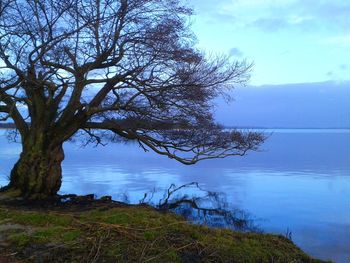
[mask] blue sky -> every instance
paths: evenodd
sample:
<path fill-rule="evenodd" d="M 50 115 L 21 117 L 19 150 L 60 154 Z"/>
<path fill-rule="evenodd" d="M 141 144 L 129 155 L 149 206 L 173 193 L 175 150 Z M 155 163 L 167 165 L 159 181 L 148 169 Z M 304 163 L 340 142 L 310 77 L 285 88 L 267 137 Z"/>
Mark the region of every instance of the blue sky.
<path fill-rule="evenodd" d="M 255 63 L 250 84 L 255 85 L 271 84 L 304 83 L 330 81 L 350 81 L 350 1 L 344 0 L 200 0 L 188 0 L 189 5 L 193 7 L 195 11 L 192 28 L 198 38 L 198 46 L 209 53 L 229 54 L 235 59 L 246 59 Z"/>

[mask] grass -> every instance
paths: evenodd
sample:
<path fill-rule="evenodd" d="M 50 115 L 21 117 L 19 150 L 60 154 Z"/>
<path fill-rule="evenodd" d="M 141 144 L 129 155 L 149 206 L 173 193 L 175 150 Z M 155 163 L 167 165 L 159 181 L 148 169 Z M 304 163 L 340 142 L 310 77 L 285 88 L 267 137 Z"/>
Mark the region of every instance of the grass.
<path fill-rule="evenodd" d="M 219 229 L 212 229 L 202 226 L 189 224 L 180 217 L 169 213 L 160 213 L 149 206 L 141 206 L 103 207 L 85 211 L 63 210 L 45 210 L 33 209 L 29 211 L 17 208 L 0 206 L 0 244 L 0 248 L 12 255 L 13 262 L 138 262 L 297 262 L 321 262 L 308 256 L 285 237 L 275 235 L 255 233 L 242 233 Z"/>

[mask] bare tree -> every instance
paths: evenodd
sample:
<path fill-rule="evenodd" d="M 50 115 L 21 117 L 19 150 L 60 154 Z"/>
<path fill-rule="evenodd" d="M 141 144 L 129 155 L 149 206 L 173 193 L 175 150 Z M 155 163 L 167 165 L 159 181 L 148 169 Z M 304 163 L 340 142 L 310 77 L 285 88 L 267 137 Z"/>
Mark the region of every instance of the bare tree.
<path fill-rule="evenodd" d="M 164 155 L 186 164 L 193 164 L 200 160 L 246 154 L 250 150 L 256 150 L 265 138 L 260 133 L 225 130 L 214 122 L 211 112 L 213 99 L 238 83 L 244 83 L 248 80 L 250 66 L 243 62 L 231 62 L 225 57 L 208 57 L 195 48 L 195 38 L 189 28 L 189 18 L 193 11 L 183 5 L 180 0 L 0 0 L 0 121 L 12 120 L 21 137 L 23 150 L 11 173 L 8 189 L 15 189 L 26 198 L 45 198 L 56 194 L 61 184 L 61 163 L 64 158 L 63 143 L 79 132 L 85 132 L 93 142 L 101 143 L 106 138 L 112 139 L 116 136 L 136 141 L 146 150 L 150 149 L 159 154 Z"/>

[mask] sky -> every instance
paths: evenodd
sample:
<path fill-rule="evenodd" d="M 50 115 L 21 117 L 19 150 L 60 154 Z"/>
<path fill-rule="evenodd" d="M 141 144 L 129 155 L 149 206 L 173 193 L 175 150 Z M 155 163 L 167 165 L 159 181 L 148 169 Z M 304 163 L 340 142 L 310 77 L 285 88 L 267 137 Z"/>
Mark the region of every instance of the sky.
<path fill-rule="evenodd" d="M 350 81 L 350 1 L 346 0 L 188 0 L 188 4 L 194 9 L 195 13 L 192 19 L 192 28 L 198 39 L 198 47 L 209 53 L 232 55 L 232 59 L 245 60 L 255 63 L 249 85 L 301 83 L 306 83 L 330 81 L 341 82 Z"/>

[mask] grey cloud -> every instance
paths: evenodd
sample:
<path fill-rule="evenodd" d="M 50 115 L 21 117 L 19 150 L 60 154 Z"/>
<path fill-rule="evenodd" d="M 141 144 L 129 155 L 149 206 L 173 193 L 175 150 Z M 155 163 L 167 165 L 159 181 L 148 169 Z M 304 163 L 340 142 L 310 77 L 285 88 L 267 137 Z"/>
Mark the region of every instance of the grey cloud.
<path fill-rule="evenodd" d="M 342 65 L 339 65 L 339 69 L 343 70 L 347 70 L 349 68 L 348 65 L 344 64 L 340 64 Z"/>
<path fill-rule="evenodd" d="M 262 29 L 268 31 L 277 31 L 284 28 L 288 25 L 288 23 L 285 19 L 281 18 L 259 18 L 248 25 L 246 26 L 251 26 Z"/>
<path fill-rule="evenodd" d="M 335 75 L 334 71 L 330 71 L 326 73 L 326 76 L 331 77 L 333 77 Z"/>
<path fill-rule="evenodd" d="M 348 1 L 341 0 L 325 1 L 326 0 L 320 1 L 302 1 L 300 0 L 295 4 L 301 6 L 304 10 L 315 13 L 321 15 L 325 18 L 334 20 L 340 17 L 348 17 L 350 13 L 350 2 Z"/>
<path fill-rule="evenodd" d="M 282 30 L 286 28 L 307 31 L 311 31 L 323 29 L 329 29 L 340 32 L 345 32 L 349 30 L 350 26 L 350 1 L 340 0 L 311 0 L 307 1 L 303 0 L 295 0 L 284 5 L 280 3 L 276 4 L 267 3 L 260 12 L 256 12 L 256 18 L 250 20 L 244 16 L 238 17 L 243 12 L 248 12 L 251 10 L 234 10 L 234 12 L 227 12 L 222 8 L 229 3 L 233 2 L 229 0 L 213 1 L 193 0 L 191 3 L 198 14 L 205 18 L 209 22 L 213 21 L 248 28 L 255 28 L 266 31 L 275 31 Z M 294 17 L 296 20 L 292 21 Z"/>
<path fill-rule="evenodd" d="M 231 2 L 233 1 L 229 0 L 223 0 L 217 1 L 209 0 L 205 1 L 201 0 L 191 0 L 188 5 L 194 9 L 194 14 L 196 15 L 200 15 L 201 19 L 205 20 L 208 23 L 218 22 L 221 23 L 230 23 L 230 24 L 234 21 L 236 17 L 231 13 L 225 12 L 222 7 Z"/>
<path fill-rule="evenodd" d="M 349 20 L 350 12 L 350 2 L 342 0 L 324 1 L 326 0 L 320 1 L 308 1 L 300 0 L 294 5 L 296 9 L 300 13 L 304 15 L 310 15 L 314 17 L 314 20 L 318 21 L 320 25 L 322 23 L 323 27 L 328 27 L 343 31 L 348 31 L 350 24 L 350 18 Z"/>
<path fill-rule="evenodd" d="M 294 28 L 302 30 L 329 29 L 343 31 L 348 31 L 350 24 L 350 1 L 338 0 L 328 1 L 330 0 L 313 0 L 309 1 L 299 0 L 291 4 L 277 10 L 274 10 L 271 6 L 271 16 L 278 16 L 272 20 L 278 24 L 270 27 L 265 27 L 266 31 L 270 29 L 275 30 L 279 25 L 279 29 L 283 28 Z M 293 16 L 297 18 L 301 18 L 300 21 L 291 21 Z M 264 18 L 268 20 L 272 18 L 268 17 Z"/>
<path fill-rule="evenodd" d="M 238 48 L 234 47 L 235 48 L 230 49 L 229 54 L 230 56 L 235 57 L 241 57 L 243 56 L 243 52 Z"/>
<path fill-rule="evenodd" d="M 280 17 L 266 17 L 257 19 L 252 22 L 245 25 L 247 27 L 251 27 L 271 32 L 278 31 L 286 29 L 293 30 L 299 30 L 309 32 L 313 32 L 317 29 L 322 28 L 322 22 L 317 20 L 317 18 L 311 18 L 305 19 L 296 17 L 295 19 L 301 19 L 298 21 L 294 21 L 290 17 L 286 16 L 282 16 Z"/>
<path fill-rule="evenodd" d="M 344 72 L 347 72 L 349 69 L 349 65 L 347 64 L 341 64 L 327 72 L 326 75 L 328 77 L 336 80 L 340 80 L 344 79 Z"/>

